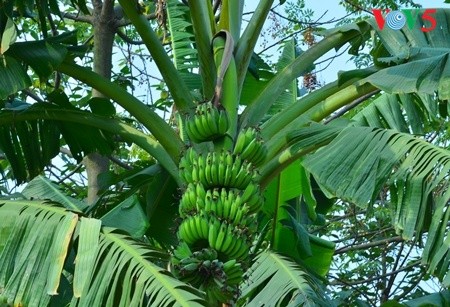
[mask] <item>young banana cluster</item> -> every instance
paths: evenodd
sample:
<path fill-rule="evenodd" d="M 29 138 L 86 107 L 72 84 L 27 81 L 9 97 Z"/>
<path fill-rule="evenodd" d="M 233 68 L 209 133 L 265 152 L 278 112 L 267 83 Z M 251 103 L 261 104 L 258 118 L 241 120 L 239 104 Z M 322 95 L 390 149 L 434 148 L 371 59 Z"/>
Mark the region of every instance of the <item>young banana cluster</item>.
<path fill-rule="evenodd" d="M 181 218 L 201 212 L 216 216 L 220 218 L 231 222 L 236 225 L 248 225 L 253 221 L 248 219 L 252 213 L 258 212 L 264 200 L 258 185 L 252 182 L 247 185 L 244 190 L 225 188 L 216 188 L 205 190 L 204 185 L 197 183 L 198 184 L 189 183 L 181 198 L 180 203 L 179 210 Z"/>
<path fill-rule="evenodd" d="M 249 127 L 239 133 L 233 150 L 233 154 L 240 154 L 241 159 L 249 161 L 255 166 L 259 166 L 263 164 L 266 158 L 267 154 L 267 149 L 264 144 L 259 132 L 255 127 Z"/>
<path fill-rule="evenodd" d="M 240 156 L 227 151 L 223 151 L 219 153 L 215 152 L 209 152 L 205 154 L 198 154 L 191 147 L 181 159 L 179 164 L 180 174 L 181 178 L 187 183 L 201 183 L 205 188 L 220 187 L 243 189 L 259 175 L 251 162 L 241 159 Z"/>
<path fill-rule="evenodd" d="M 176 265 L 175 265 L 180 274 L 180 279 L 202 290 L 206 290 L 207 295 L 211 296 L 218 300 L 227 301 L 232 296 L 236 286 L 241 282 L 243 274 L 243 270 L 240 263 L 234 259 L 223 262 L 217 259 L 217 252 L 214 257 L 215 250 L 206 248 L 193 253 L 190 257 L 186 257 L 178 261 Z"/>
<path fill-rule="evenodd" d="M 219 109 L 209 101 L 197 105 L 196 109 L 193 115 L 188 118 L 186 122 L 186 131 L 191 141 L 198 143 L 213 140 L 224 135 L 227 131 L 229 127 L 229 122 L 227 114 L 224 109 Z"/>

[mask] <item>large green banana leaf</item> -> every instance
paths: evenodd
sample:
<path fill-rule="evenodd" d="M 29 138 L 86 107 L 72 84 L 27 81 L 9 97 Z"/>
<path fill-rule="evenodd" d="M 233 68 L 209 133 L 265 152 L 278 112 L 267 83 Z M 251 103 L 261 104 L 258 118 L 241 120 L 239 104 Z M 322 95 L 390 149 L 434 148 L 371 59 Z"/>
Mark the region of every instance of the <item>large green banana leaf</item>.
<path fill-rule="evenodd" d="M 420 23 L 412 31 L 406 27 L 400 31 L 385 29 L 377 33 L 381 41 L 374 53 L 376 64 L 385 67 L 361 81 L 371 83 L 387 92 L 401 95 L 383 95 L 358 113 L 354 119 L 361 124 L 372 127 L 349 126 L 343 129 L 331 143 L 307 158 L 303 164 L 330 195 L 339 197 L 363 206 L 376 200 L 381 187 L 387 182 L 390 187 L 390 198 L 393 224 L 397 230 L 405 239 L 420 238 L 422 233 L 427 232 L 423 262 L 429 265 L 429 270 L 440 277 L 444 281 L 444 285 L 450 285 L 449 263 L 448 204 L 450 197 L 448 190 L 448 178 L 450 167 L 450 151 L 430 144 L 410 134 L 424 134 L 427 124 L 439 118 L 439 104 L 446 103 L 433 98 L 448 99 L 450 83 L 448 77 L 450 70 L 447 60 L 450 49 L 450 43 L 448 39 L 449 11 L 442 9 L 435 14 L 439 27 L 429 33 L 422 32 Z M 323 143 L 318 134 L 308 136 L 308 127 L 301 131 L 303 144 Z M 375 22 L 369 19 L 368 23 L 377 29 Z M 323 131 L 333 129 L 322 127 Z"/>
<path fill-rule="evenodd" d="M 330 196 L 335 196 L 362 206 L 377 200 L 378 193 L 387 180 L 390 187 L 390 204 L 392 211 L 392 221 L 397 231 L 406 239 L 419 238 L 423 232 L 428 232 L 423 261 L 431 265 L 430 270 L 446 280 L 448 286 L 448 269 L 450 262 L 448 255 L 448 233 L 447 224 L 449 220 L 448 203 L 450 196 L 448 178 L 450 171 L 450 152 L 411 135 L 393 130 L 349 125 L 343 128 L 331 143 L 306 158 L 304 164 Z M 297 132 L 295 139 L 305 144 L 322 141 L 320 134 L 312 135 L 306 128 Z M 324 131 L 337 128 L 321 126 Z"/>
<path fill-rule="evenodd" d="M 111 228 L 104 228 L 100 220 L 85 218 L 75 213 L 54 205 L 33 201 L 5 201 L 1 202 L 0 211 L 3 221 L 0 226 L 0 299 L 9 304 L 31 306 L 46 306 L 60 290 L 61 279 L 74 280 L 70 289 L 73 298 L 70 306 L 187 306 L 204 306 L 203 294 L 172 277 L 170 273 L 155 264 L 165 265 L 168 256 L 145 245 L 132 240 L 125 235 Z"/>
<path fill-rule="evenodd" d="M 247 272 L 248 281 L 243 283 L 241 296 L 237 304 L 241 306 L 332 306 L 331 302 L 326 302 L 326 298 L 323 292 L 301 269 L 297 264 L 285 257 L 273 252 L 265 251 L 257 256 L 252 267 Z"/>

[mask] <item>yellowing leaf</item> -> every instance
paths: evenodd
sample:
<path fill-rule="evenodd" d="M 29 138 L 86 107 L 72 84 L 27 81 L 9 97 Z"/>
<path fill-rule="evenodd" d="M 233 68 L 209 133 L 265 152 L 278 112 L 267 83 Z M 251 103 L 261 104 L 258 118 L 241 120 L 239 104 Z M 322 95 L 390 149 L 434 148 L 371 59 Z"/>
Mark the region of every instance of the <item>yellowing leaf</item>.
<path fill-rule="evenodd" d="M 17 34 L 15 25 L 12 19 L 8 18 L 5 29 L 2 36 L 0 48 L 0 54 L 4 54 L 15 41 L 17 37 Z"/>

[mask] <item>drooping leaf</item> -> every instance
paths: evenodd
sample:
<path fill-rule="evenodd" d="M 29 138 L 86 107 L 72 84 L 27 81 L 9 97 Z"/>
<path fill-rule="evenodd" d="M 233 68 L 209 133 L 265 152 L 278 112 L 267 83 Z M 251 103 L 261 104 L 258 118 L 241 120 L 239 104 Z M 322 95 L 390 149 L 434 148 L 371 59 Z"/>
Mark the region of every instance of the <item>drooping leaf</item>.
<path fill-rule="evenodd" d="M 5 298 L 7 304 L 34 306 L 48 306 L 52 294 L 56 296 L 60 282 L 63 266 L 72 252 L 76 254 L 74 274 L 74 296 L 71 302 L 66 301 L 63 305 L 80 306 L 140 306 L 144 305 L 161 306 L 204 306 L 203 293 L 173 278 L 171 274 L 153 262 L 166 263 L 168 255 L 152 249 L 110 228 L 101 228 L 99 220 L 82 218 L 80 223 L 78 214 L 56 206 L 30 201 L 14 201 L 4 200 L 0 206 L 0 216 L 10 222 L 0 224 L 0 234 L 5 244 L 0 243 L 0 297 Z"/>
<path fill-rule="evenodd" d="M 17 122 L 12 126 L 0 124 L 0 149 L 5 153 L 6 157 L 10 163 L 15 176 L 15 180 L 19 183 L 30 180 L 41 173 L 44 167 L 49 164 L 51 159 L 59 153 L 59 140 L 60 136 L 58 127 L 50 121 L 36 120 L 32 120 L 27 122 Z M 13 116 L 14 112 L 7 111 L 2 113 L 8 112 Z"/>
<path fill-rule="evenodd" d="M 255 260 L 252 266 L 247 273 L 248 277 L 242 286 L 242 292 L 239 300 L 245 302 L 245 306 L 331 306 L 326 304 L 319 288 L 313 285 L 306 275 L 297 264 L 293 263 L 287 258 L 272 252 L 267 251 L 261 253 Z"/>
<path fill-rule="evenodd" d="M 287 106 L 296 102 L 299 95 L 299 91 L 297 79 L 294 79 L 285 91 L 278 97 L 267 113 L 267 116 L 270 117 L 286 108 Z M 277 63 L 277 71 L 281 71 L 293 61 L 299 55 L 300 51 L 297 46 L 296 39 L 291 39 L 285 43 L 281 55 Z"/>
<path fill-rule="evenodd" d="M 14 43 L 17 37 L 17 33 L 15 25 L 12 19 L 8 17 L 7 20 L 6 24 L 5 29 L 1 37 L 0 51 L 0 55 L 2 55 L 9 49 L 10 45 Z"/>
<path fill-rule="evenodd" d="M 39 202 L 23 201 L 8 201 L 4 200 L 0 206 L 2 219 L 10 219 L 15 222 L 11 224 L 0 224 L 2 231 L 7 233 L 6 245 L 0 252 L 0 293 L 7 298 L 8 303 L 14 303 L 14 305 L 47 306 L 50 300 L 50 295 L 56 294 L 64 262 L 67 255 L 70 241 L 79 216 L 64 209 L 48 205 L 43 205 Z"/>
<path fill-rule="evenodd" d="M 410 239 L 428 230 L 423 262 L 431 264 L 430 270 L 446 282 L 450 262 L 448 244 L 449 239 L 448 232 L 446 228 L 450 215 L 446 205 L 450 199 L 449 184 L 447 178 L 450 172 L 450 152 L 445 149 L 439 148 L 411 135 L 391 130 L 367 127 L 355 127 L 349 126 L 343 130 L 331 143 L 308 157 L 304 162 L 305 167 L 311 172 L 322 187 L 329 195 L 342 198 L 363 207 L 376 200 L 381 187 L 387 182 L 390 186 L 392 221 L 395 228 L 406 239 Z M 426 220 L 425 216 L 432 216 L 431 220 Z M 311 143 L 316 136 L 310 135 Z"/>
<path fill-rule="evenodd" d="M 67 53 L 67 49 L 63 45 L 44 41 L 31 41 L 27 42 L 19 42 L 11 45 L 6 55 L 10 55 L 32 67 L 40 77 L 46 79 L 64 59 Z"/>
<path fill-rule="evenodd" d="M 13 94 L 31 85 L 31 82 L 25 70 L 14 58 L 7 56 L 2 57 L 4 58 L 0 58 L 0 99 L 4 99 Z"/>
<path fill-rule="evenodd" d="M 142 237 L 145 233 L 149 225 L 149 223 L 146 215 L 142 208 L 138 198 L 135 194 L 122 202 L 116 206 L 111 210 L 100 218 L 104 226 L 112 227 L 124 230 L 128 233 L 134 238 L 138 238 Z"/>
<path fill-rule="evenodd" d="M 163 255 L 129 239 L 125 236 L 110 229 L 104 229 L 99 235 L 98 247 L 95 251 L 95 271 L 91 271 L 84 281 L 80 281 L 84 286 L 80 296 L 77 300 L 72 300 L 71 306 L 132 306 L 136 305 L 163 306 L 205 306 L 201 292 L 175 279 L 167 272 L 150 261 L 161 259 Z"/>
<path fill-rule="evenodd" d="M 403 306 L 410 307 L 442 307 L 450 305 L 450 290 L 444 290 L 444 291 L 427 295 L 400 303 L 394 300 L 390 300 L 380 306 L 383 307 L 398 307 L 396 306 L 403 307 Z"/>
<path fill-rule="evenodd" d="M 20 112 L 10 108 L 6 108 L 0 111 L 0 115 L 4 118 L 9 117 L 9 120 L 4 120 L 0 121 L 0 148 L 5 154 L 12 167 L 16 181 L 19 183 L 30 180 L 41 173 L 44 167 L 49 164 L 50 160 L 58 154 L 61 145 L 60 140 L 61 133 L 73 156 L 80 162 L 84 155 L 96 151 L 107 155 L 110 154 L 114 147 L 114 141 L 112 135 L 97 128 L 89 126 L 77 124 L 69 121 L 53 120 L 49 119 L 45 120 L 38 119 L 28 120 L 15 120 L 16 113 L 19 112 L 26 117 L 27 114 L 31 115 L 40 111 L 60 109 L 59 107 L 49 103 L 38 103 L 31 105 L 20 105 Z M 83 111 L 76 111 L 81 113 L 90 114 Z"/>
<path fill-rule="evenodd" d="M 392 94 L 417 93 L 432 95 L 437 91 L 439 98 L 444 100 L 450 98 L 450 65 L 448 61 L 450 49 L 450 44 L 448 40 L 448 28 L 449 24 L 448 13 L 448 9 L 439 9 L 433 15 L 438 25 L 433 31 L 427 32 L 422 31 L 423 21 L 416 22 L 415 28 L 404 27 L 400 30 L 393 30 L 387 27 L 382 30 L 379 29 L 375 19 L 369 19 L 364 21 L 376 31 L 383 49 L 387 52 L 388 56 L 380 58 L 375 57 L 375 62 L 379 62 L 389 66 L 371 75 L 361 82 L 368 82 L 385 91 Z M 423 10 L 416 12 L 419 16 L 425 12 Z"/>
<path fill-rule="evenodd" d="M 170 175 L 165 170 L 161 169 L 154 177 L 147 189 L 146 195 L 147 209 L 147 215 L 150 222 L 150 226 L 148 232 L 150 236 L 162 244 L 168 246 L 176 244 L 177 240 L 175 230 L 175 221 L 178 216 L 178 206 L 176 200 L 178 191 L 178 187 L 176 183 Z"/>
<path fill-rule="evenodd" d="M 116 111 L 116 110 L 113 104 L 109 99 L 105 98 L 97 97 L 92 97 L 87 103 L 89 104 L 91 111 L 95 114 L 107 117 L 115 115 Z"/>
<path fill-rule="evenodd" d="M 315 240 L 310 236 L 304 227 L 317 217 L 315 211 L 316 201 L 312 193 L 309 175 L 301 165 L 299 160 L 289 166 L 276 178 L 269 184 L 265 191 L 265 202 L 263 210 L 272 221 L 272 226 L 270 232 L 270 238 L 272 247 L 276 252 L 287 255 L 316 273 L 323 276 L 328 272 L 331 262 L 334 250 L 333 244 L 323 245 L 321 239 Z M 314 259 L 314 265 L 310 265 L 308 259 Z M 314 246 L 319 242 L 319 246 Z"/>
<path fill-rule="evenodd" d="M 66 195 L 62 192 L 59 186 L 48 179 L 42 176 L 37 176 L 27 184 L 25 188 L 21 192 L 26 198 L 36 200 L 51 200 L 57 202 L 62 205 L 67 209 L 77 212 L 82 212 L 87 208 L 87 204 L 82 201 Z"/>

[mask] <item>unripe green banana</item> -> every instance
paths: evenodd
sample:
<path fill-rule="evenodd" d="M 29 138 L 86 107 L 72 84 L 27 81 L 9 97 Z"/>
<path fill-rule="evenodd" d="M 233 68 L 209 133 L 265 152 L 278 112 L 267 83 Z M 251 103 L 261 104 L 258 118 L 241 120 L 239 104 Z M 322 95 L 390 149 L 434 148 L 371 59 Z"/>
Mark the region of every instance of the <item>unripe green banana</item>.
<path fill-rule="evenodd" d="M 199 143 L 207 141 L 211 141 L 217 138 L 225 135 L 229 125 L 228 118 L 226 110 L 219 110 L 210 102 L 198 104 L 193 115 L 187 118 L 186 123 L 186 130 L 189 138 L 194 142 Z"/>
<path fill-rule="evenodd" d="M 223 201 L 221 196 L 220 202 L 222 203 L 223 209 L 223 213 L 222 217 L 227 220 L 229 220 L 231 207 L 232 206 L 227 197 L 226 198 L 225 196 Z M 222 194 L 227 194 L 223 192 L 221 194 L 222 197 Z"/>
<path fill-rule="evenodd" d="M 178 237 L 189 245 L 195 242 L 195 238 L 190 228 L 190 224 L 188 219 L 185 219 L 180 225 L 178 231 Z"/>
<path fill-rule="evenodd" d="M 252 127 L 249 127 L 238 134 L 233 151 L 234 154 L 240 154 L 243 160 L 247 160 L 251 162 L 256 166 L 260 166 L 265 160 L 267 155 L 267 150 L 262 139 L 261 138 L 258 130 Z"/>
<path fill-rule="evenodd" d="M 223 216 L 223 203 L 220 201 L 216 201 L 215 204 L 215 208 L 216 208 L 215 210 L 216 216 L 222 218 Z"/>
<path fill-rule="evenodd" d="M 230 230 L 231 225 L 227 225 L 225 233 L 225 237 L 219 249 L 219 251 L 223 252 L 226 254 L 230 251 L 233 246 L 233 236 L 231 231 Z"/>
<path fill-rule="evenodd" d="M 237 260 L 235 259 L 231 259 L 227 261 L 226 261 L 223 266 L 223 269 L 225 273 L 229 272 L 229 270 L 230 270 L 237 264 Z"/>
<path fill-rule="evenodd" d="M 208 217 L 204 215 L 199 215 L 201 216 L 197 216 L 198 220 L 199 227 L 200 227 L 203 240 L 204 239 L 208 239 L 208 237 L 209 229 L 208 231 L 209 225 L 209 221 Z"/>
<path fill-rule="evenodd" d="M 239 211 L 239 207 L 241 204 L 236 202 L 236 201 L 228 199 L 227 202 L 228 202 L 230 207 L 230 211 L 229 214 L 228 219 L 232 221 L 235 219 L 238 209 Z"/>
<path fill-rule="evenodd" d="M 212 179 L 212 172 L 211 170 L 213 166 L 209 161 L 209 163 L 207 162 L 211 159 L 207 159 L 205 167 L 204 166 L 205 179 L 207 183 L 207 186 L 213 186 L 214 183 Z"/>
<path fill-rule="evenodd" d="M 198 168 L 196 165 L 192 164 L 191 167 L 191 174 L 192 182 L 194 183 L 198 183 L 200 182 Z"/>
<path fill-rule="evenodd" d="M 212 152 L 214 153 L 211 153 L 211 176 L 212 182 L 216 185 L 218 185 L 220 181 L 218 174 L 219 160 L 218 154 L 216 152 Z"/>
<path fill-rule="evenodd" d="M 251 164 L 246 161 L 242 164 L 242 165 L 235 177 L 235 181 L 233 182 L 233 186 L 239 189 L 245 189 L 246 186 L 252 181 L 253 175 L 253 170 L 249 171 L 249 164 L 251 167 Z"/>
<path fill-rule="evenodd" d="M 208 116 L 207 112 L 204 112 L 201 116 L 201 121 L 204 133 L 204 139 L 209 141 L 210 135 L 215 135 L 216 133 L 216 131 L 211 131 L 210 124 L 208 121 Z"/>
<path fill-rule="evenodd" d="M 245 146 L 241 154 L 242 159 L 245 160 L 251 161 L 251 158 L 255 153 L 257 151 L 258 141 L 256 138 L 254 138 Z"/>
<path fill-rule="evenodd" d="M 230 184 L 232 180 L 232 170 L 233 164 L 226 164 L 224 180 L 223 181 L 223 186 L 224 186 L 228 187 Z"/>
<path fill-rule="evenodd" d="M 210 218 L 209 224 L 208 235 L 208 241 L 210 246 L 213 247 L 219 232 L 221 224 L 217 218 L 213 217 L 214 218 Z"/>
<path fill-rule="evenodd" d="M 200 136 L 199 141 L 201 142 L 205 140 L 205 135 L 207 135 L 208 131 L 207 132 L 207 127 L 205 128 L 202 121 L 203 114 L 196 112 L 194 117 L 194 121 L 195 127 L 197 130 Z"/>
<path fill-rule="evenodd" d="M 231 249 L 227 252 L 228 259 L 237 259 L 235 256 L 242 250 L 243 246 L 243 241 L 240 237 L 233 234 L 234 243 L 235 243 Z"/>
<path fill-rule="evenodd" d="M 198 228 L 196 224 L 196 220 L 194 216 L 192 216 L 186 219 L 189 224 L 189 226 L 188 228 L 191 232 L 194 239 L 194 243 L 197 241 L 201 238 L 201 229 Z"/>
<path fill-rule="evenodd" d="M 227 234 L 227 227 L 226 223 L 222 222 L 216 239 L 214 243 L 214 245 L 212 245 L 216 250 L 221 251 L 222 251 L 222 245 Z M 210 243 L 211 245 L 211 242 Z"/>
<path fill-rule="evenodd" d="M 205 214 L 208 214 L 214 210 L 213 207 L 214 209 L 214 204 L 211 199 L 212 198 L 209 198 L 205 197 L 205 205 L 204 210 Z"/>
<path fill-rule="evenodd" d="M 210 134 L 213 135 L 217 135 L 219 134 L 218 125 L 219 118 L 219 114 L 215 112 L 215 109 L 217 108 L 213 108 L 212 106 L 208 108 L 207 107 L 205 115 L 207 119 L 208 126 Z"/>
<path fill-rule="evenodd" d="M 208 186 L 208 182 L 205 175 L 205 168 L 198 167 L 198 175 L 199 183 L 203 184 L 205 187 Z"/>
<path fill-rule="evenodd" d="M 199 263 L 197 263 L 193 262 L 183 266 L 181 269 L 183 271 L 192 272 L 197 270 L 199 266 Z"/>
<path fill-rule="evenodd" d="M 202 139 L 202 136 L 198 130 L 195 122 L 195 118 L 196 116 L 195 115 L 187 119 L 186 124 L 186 131 L 188 136 L 191 141 L 198 143 L 200 143 Z"/>

